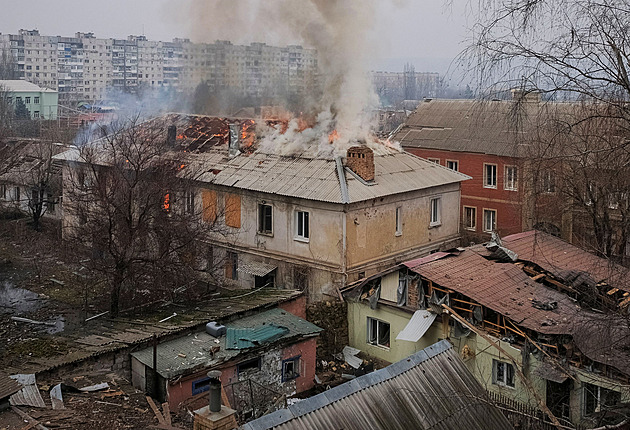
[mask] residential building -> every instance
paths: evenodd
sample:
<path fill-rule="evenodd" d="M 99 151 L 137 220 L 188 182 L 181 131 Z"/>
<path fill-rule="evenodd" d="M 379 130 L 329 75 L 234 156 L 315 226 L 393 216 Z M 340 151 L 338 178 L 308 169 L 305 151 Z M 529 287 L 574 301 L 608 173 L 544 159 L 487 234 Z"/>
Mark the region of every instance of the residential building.
<path fill-rule="evenodd" d="M 52 219 L 61 220 L 63 212 L 62 203 L 62 162 L 52 160 L 53 156 L 69 149 L 68 145 L 58 143 L 46 142 L 35 139 L 4 139 L 0 144 L 0 210 L 9 211 L 17 211 L 32 215 L 33 210 L 41 209 L 43 216 Z"/>
<path fill-rule="evenodd" d="M 213 43 L 193 43 L 188 39 L 176 38 L 171 42 L 152 41 L 143 36 L 130 36 L 126 39 L 98 38 L 92 33 L 76 32 L 75 37 L 43 36 L 36 30 L 20 30 L 19 34 L 0 34 L 0 52 L 9 52 L 15 62 L 16 79 L 23 79 L 46 88 L 58 90 L 61 103 L 73 107 L 81 101 L 92 102 L 106 99 L 108 91 L 117 90 L 132 93 L 149 89 L 166 88 L 192 93 L 201 82 L 206 82 L 214 90 L 225 88 L 240 96 L 269 99 L 283 97 L 289 94 L 300 94 L 317 85 L 317 64 L 316 51 L 296 45 L 281 47 L 269 46 L 263 43 L 253 43 L 249 46 L 232 44 L 228 41 L 217 41 Z"/>
<path fill-rule="evenodd" d="M 32 83 L 21 80 L 0 80 L 0 91 L 6 102 L 15 107 L 18 102 L 22 102 L 28 111 L 31 119 L 56 120 L 58 113 L 58 95 L 57 91 L 40 87 Z"/>
<path fill-rule="evenodd" d="M 242 428 L 246 430 L 290 429 L 322 429 L 341 428 L 350 430 L 371 429 L 451 429 L 460 428 L 496 430 L 513 429 L 512 425 L 501 412 L 488 398 L 481 385 L 477 382 L 455 350 L 447 341 L 442 340 L 392 365 L 337 386 L 305 400 L 245 424 Z"/>
<path fill-rule="evenodd" d="M 393 72 L 375 71 L 371 72 L 372 81 L 376 91 L 385 106 L 394 106 L 399 104 L 405 100 L 421 100 L 424 98 L 434 98 L 440 96 L 442 85 L 441 79 L 439 73 L 427 72 L 415 72 L 415 70 L 408 70 L 404 72 Z"/>
<path fill-rule="evenodd" d="M 250 396 L 255 393 L 266 398 L 256 399 L 256 408 L 266 410 L 281 396 L 298 394 L 313 387 L 315 378 L 316 344 L 318 334 L 322 329 L 281 308 L 275 308 L 212 326 L 218 329 L 195 333 L 162 343 L 157 346 L 157 383 L 154 378 L 154 348 L 150 347 L 131 353 L 132 383 L 137 388 L 151 393 L 162 402 L 168 402 L 172 411 L 177 411 L 186 406 L 190 407 L 196 401 L 202 405 L 207 403 L 205 393 L 208 389 L 209 378 L 206 373 L 210 370 L 220 370 L 222 384 L 231 404 L 242 403 L 243 387 L 248 388 Z M 242 408 L 239 413 L 246 414 L 249 408 Z"/>
<path fill-rule="evenodd" d="M 513 101 L 424 100 L 408 119 L 405 125 L 394 137 L 405 150 L 456 171 L 464 173 L 474 178 L 462 185 L 461 217 L 462 233 L 471 241 L 477 242 L 487 240 L 493 231 L 506 235 L 544 226 L 571 241 L 571 211 L 563 212 L 558 210 L 558 202 L 552 198 L 553 204 L 548 203 L 550 197 L 555 197 L 556 189 L 553 184 L 555 171 L 551 170 L 536 172 L 549 178 L 545 191 L 547 195 L 539 195 L 534 208 L 532 170 L 527 162 L 533 155 L 527 142 L 527 138 L 534 138 L 532 126 L 545 109 L 538 102 L 529 102 L 518 105 Z M 524 111 L 519 119 L 513 110 L 518 107 Z"/>
<path fill-rule="evenodd" d="M 230 233 L 229 240 L 218 236 L 205 238 L 213 260 L 226 262 L 213 275 L 216 282 L 234 286 L 249 287 L 271 285 L 308 291 L 310 300 L 320 300 L 326 297 L 338 297 L 338 290 L 349 282 L 375 273 L 392 264 L 459 245 L 458 213 L 460 184 L 467 176 L 401 151 L 379 144 L 373 149 L 359 145 L 348 149 L 344 157 L 307 152 L 288 156 L 278 155 L 273 150 L 258 148 L 251 131 L 256 127 L 253 120 L 229 120 L 199 116 L 168 115 L 155 120 L 172 135 L 173 147 L 184 161 L 182 175 L 193 177 L 194 190 L 179 202 L 206 222 L 218 220 Z M 81 153 L 76 150 L 60 157 L 76 162 L 66 166 L 64 178 L 70 177 L 70 169 L 81 168 Z M 64 215 L 64 229 L 72 228 L 76 221 L 70 212 Z"/>
<path fill-rule="evenodd" d="M 441 252 L 406 262 L 351 286 L 343 294 L 349 300 L 348 311 L 350 345 L 385 361 L 395 362 L 441 339 L 448 339 L 464 359 L 467 366 L 485 388 L 499 396 L 536 408 L 543 401 L 556 417 L 575 423 L 586 422 L 597 413 L 605 411 L 607 416 L 615 417 L 615 405 L 630 399 L 627 383 L 630 376 L 628 349 L 629 330 L 624 318 L 630 303 L 630 286 L 627 269 L 584 251 L 556 237 L 537 231 L 527 231 L 480 245 Z"/>

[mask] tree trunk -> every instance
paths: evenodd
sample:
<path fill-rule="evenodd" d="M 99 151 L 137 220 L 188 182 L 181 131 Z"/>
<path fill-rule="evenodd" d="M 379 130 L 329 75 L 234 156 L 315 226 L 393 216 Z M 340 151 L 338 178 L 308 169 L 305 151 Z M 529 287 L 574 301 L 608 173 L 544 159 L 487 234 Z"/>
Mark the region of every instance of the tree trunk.
<path fill-rule="evenodd" d="M 118 316 L 120 310 L 119 308 L 120 298 L 124 277 L 125 268 L 121 265 L 117 265 L 115 271 L 111 293 L 110 298 L 110 315 L 114 318 Z"/>

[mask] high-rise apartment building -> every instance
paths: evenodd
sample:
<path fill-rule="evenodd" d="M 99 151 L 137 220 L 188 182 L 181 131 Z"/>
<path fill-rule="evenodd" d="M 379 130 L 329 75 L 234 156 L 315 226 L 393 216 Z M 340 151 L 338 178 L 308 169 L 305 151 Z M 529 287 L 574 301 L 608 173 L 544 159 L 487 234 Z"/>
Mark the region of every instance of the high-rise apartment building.
<path fill-rule="evenodd" d="M 117 90 L 130 93 L 160 88 L 191 92 L 202 82 L 206 82 L 212 90 L 229 89 L 235 94 L 256 99 L 279 97 L 291 94 L 300 94 L 317 83 L 317 55 L 315 49 L 307 49 L 297 45 L 282 47 L 270 46 L 263 43 L 253 43 L 249 45 L 235 45 L 228 41 L 217 41 L 211 44 L 192 42 L 188 39 L 177 38 L 170 42 L 150 41 L 144 36 L 130 36 L 126 39 L 96 38 L 93 33 L 76 33 L 75 37 L 43 36 L 36 30 L 20 30 L 18 34 L 0 34 L 0 52 L 10 53 L 15 63 L 16 76 L 0 78 L 13 79 L 23 79 L 41 86 L 59 91 L 59 103 L 71 106 L 83 101 L 92 102 L 107 98 L 108 92 Z"/>

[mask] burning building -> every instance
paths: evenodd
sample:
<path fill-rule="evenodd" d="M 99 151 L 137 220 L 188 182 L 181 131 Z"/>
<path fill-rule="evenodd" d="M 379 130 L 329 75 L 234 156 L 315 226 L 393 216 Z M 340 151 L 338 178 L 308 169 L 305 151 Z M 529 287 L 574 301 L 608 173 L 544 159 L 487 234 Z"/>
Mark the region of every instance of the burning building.
<path fill-rule="evenodd" d="M 168 209 L 197 212 L 200 222 L 219 223 L 231 234 L 226 236 L 210 233 L 199 241 L 209 248 L 207 266 L 212 268 L 210 276 L 213 281 L 227 286 L 260 288 L 266 286 L 307 290 L 309 299 L 316 300 L 338 296 L 338 290 L 348 282 L 373 274 L 392 264 L 455 246 L 459 239 L 458 209 L 460 198 L 460 184 L 467 176 L 401 151 L 389 142 L 348 142 L 345 147 L 338 145 L 332 133 L 321 133 L 314 128 L 306 128 L 299 136 L 291 137 L 291 122 L 221 118 L 169 114 L 144 124 L 158 123 L 164 128 L 169 157 L 177 157 L 183 179 L 192 183 L 187 196 L 168 196 Z M 310 134 L 319 136 L 313 145 L 295 144 Z M 80 161 L 80 151 L 61 157 L 67 160 Z M 276 149 L 269 143 L 278 140 Z"/>

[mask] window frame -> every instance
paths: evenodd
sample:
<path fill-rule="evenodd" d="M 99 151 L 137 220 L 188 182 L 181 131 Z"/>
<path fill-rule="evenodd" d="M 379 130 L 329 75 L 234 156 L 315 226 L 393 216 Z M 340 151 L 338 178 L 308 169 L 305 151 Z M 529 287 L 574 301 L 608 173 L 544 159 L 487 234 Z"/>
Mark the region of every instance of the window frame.
<path fill-rule="evenodd" d="M 459 161 L 457 160 L 446 159 L 446 167 L 454 171 L 460 172 L 459 171 Z M 451 167 L 449 167 L 449 163 L 454 163 L 454 164 L 456 168 L 454 169 Z"/>
<path fill-rule="evenodd" d="M 582 416 L 588 416 L 595 413 L 601 412 L 603 408 L 608 408 L 612 406 L 611 404 L 607 404 L 602 402 L 602 394 L 613 393 L 621 397 L 621 393 L 620 392 L 603 387 L 593 384 L 583 382 L 582 385 L 582 409 L 581 407 Z M 590 394 L 593 396 L 595 401 L 595 408 L 591 411 L 587 411 L 588 404 L 586 396 Z M 597 389 L 595 393 L 590 387 Z"/>
<path fill-rule="evenodd" d="M 395 210 L 395 236 L 401 236 L 403 233 L 402 209 L 402 206 L 398 206 Z"/>
<path fill-rule="evenodd" d="M 492 231 L 496 230 L 497 225 L 497 221 L 498 211 L 495 209 L 487 208 L 483 208 L 483 221 L 482 219 L 483 224 L 482 226 L 483 232 L 490 233 L 492 233 Z M 486 229 L 486 212 L 494 213 L 494 217 L 493 222 L 494 220 L 494 229 L 490 229 L 490 230 Z"/>
<path fill-rule="evenodd" d="M 436 227 L 441 225 L 441 196 L 430 197 L 430 204 L 429 208 L 430 210 L 430 218 L 429 227 Z M 434 202 L 437 204 L 435 204 L 436 212 L 435 210 L 436 215 L 436 219 L 434 219 Z"/>
<path fill-rule="evenodd" d="M 518 191 L 518 169 L 516 165 L 504 165 L 504 190 L 513 191 Z M 510 170 L 513 169 L 513 174 L 510 182 L 509 178 L 508 170 Z"/>
<path fill-rule="evenodd" d="M 492 380 L 493 384 L 499 386 L 508 388 L 515 389 L 515 372 L 514 365 L 511 363 L 494 359 L 493 358 L 492 367 Z M 500 381 L 499 377 L 499 366 L 503 366 L 502 377 Z M 511 373 L 509 370 L 511 367 Z"/>
<path fill-rule="evenodd" d="M 463 223 L 466 230 L 472 231 L 476 231 L 476 216 L 477 207 L 473 206 L 468 206 L 464 205 L 464 209 L 463 213 L 464 217 Z M 468 223 L 467 210 L 470 209 L 473 211 L 472 224 L 472 226 L 469 226 Z"/>
<path fill-rule="evenodd" d="M 255 368 L 259 371 L 261 370 L 262 360 L 260 356 L 254 358 L 242 361 L 237 364 L 237 377 L 241 375 L 241 373 L 248 371 Z M 251 365 L 254 364 L 256 365 Z"/>
<path fill-rule="evenodd" d="M 310 215 L 309 211 L 301 210 L 296 210 L 294 219 L 295 221 L 295 231 L 294 240 L 304 242 L 310 242 Z M 302 218 L 302 233 L 300 233 L 300 218 Z"/>
<path fill-rule="evenodd" d="M 441 161 L 441 159 L 439 158 L 427 157 L 427 160 L 430 162 L 440 165 Z"/>
<path fill-rule="evenodd" d="M 281 374 L 281 378 L 282 382 L 285 382 L 299 378 L 301 376 L 300 371 L 300 363 L 301 355 L 282 360 Z M 292 374 L 288 375 L 287 374 L 285 365 L 292 363 L 294 370 Z"/>
<path fill-rule="evenodd" d="M 540 189 L 542 193 L 547 194 L 551 194 L 556 192 L 556 178 L 555 173 L 552 169 L 548 169 L 541 172 L 540 185 Z"/>
<path fill-rule="evenodd" d="M 203 393 L 209 391 L 210 379 L 210 378 L 206 376 L 192 382 L 191 387 L 192 395 L 195 395 Z"/>
<path fill-rule="evenodd" d="M 483 188 L 493 189 L 497 189 L 497 181 L 498 165 L 495 163 L 483 163 Z M 489 180 L 488 171 L 488 167 L 494 167 L 493 184 L 488 184 L 488 178 Z"/>
<path fill-rule="evenodd" d="M 389 349 L 391 348 L 391 324 L 385 321 L 375 318 L 368 316 L 367 318 L 366 343 L 380 348 Z M 388 344 L 380 344 L 381 330 L 381 325 L 385 325 L 389 328 Z M 371 336 L 373 331 L 372 327 L 373 323 L 376 323 L 376 336 Z M 372 337 L 374 337 L 374 342 L 369 339 Z"/>
<path fill-rule="evenodd" d="M 265 202 L 260 202 L 262 203 L 258 203 L 257 208 L 258 221 L 257 226 L 257 233 L 262 235 L 273 236 L 273 205 L 269 204 Z M 270 211 L 269 216 L 270 222 L 269 220 L 270 227 L 268 230 L 263 228 L 265 227 L 267 214 L 263 214 L 263 209 L 268 207 Z"/>

